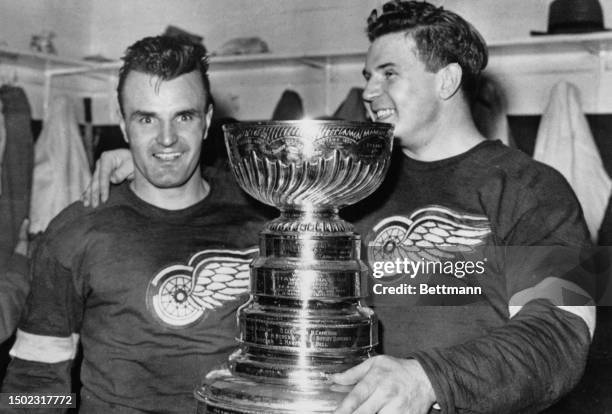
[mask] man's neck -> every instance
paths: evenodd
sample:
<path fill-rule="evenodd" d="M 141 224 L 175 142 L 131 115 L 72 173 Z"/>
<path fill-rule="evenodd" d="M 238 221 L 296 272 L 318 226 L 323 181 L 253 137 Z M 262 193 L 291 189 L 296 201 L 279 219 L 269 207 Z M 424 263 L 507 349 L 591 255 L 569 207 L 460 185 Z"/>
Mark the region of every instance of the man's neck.
<path fill-rule="evenodd" d="M 205 199 L 210 194 L 210 185 L 202 178 L 198 176 L 196 179 L 190 181 L 183 186 L 176 188 L 154 188 L 149 184 L 144 185 L 134 180 L 129 186 L 135 194 L 144 201 L 157 207 L 168 210 L 178 210 L 187 208 Z"/>
<path fill-rule="evenodd" d="M 465 105 L 454 105 L 454 107 L 446 107 L 435 122 L 431 124 L 427 130 L 422 131 L 423 137 L 419 140 L 420 144 L 413 147 L 402 147 L 404 154 L 414 159 L 422 161 L 435 161 L 449 158 L 464 153 L 485 140 L 476 127 L 473 121 L 469 108 Z"/>
<path fill-rule="evenodd" d="M 466 133 L 455 131 L 449 131 L 448 134 L 441 135 L 436 141 L 431 141 L 412 152 L 410 148 L 402 148 L 403 153 L 411 158 L 422 161 L 431 162 L 449 158 L 462 154 L 466 152 L 486 139 L 476 131 L 473 133 Z"/>

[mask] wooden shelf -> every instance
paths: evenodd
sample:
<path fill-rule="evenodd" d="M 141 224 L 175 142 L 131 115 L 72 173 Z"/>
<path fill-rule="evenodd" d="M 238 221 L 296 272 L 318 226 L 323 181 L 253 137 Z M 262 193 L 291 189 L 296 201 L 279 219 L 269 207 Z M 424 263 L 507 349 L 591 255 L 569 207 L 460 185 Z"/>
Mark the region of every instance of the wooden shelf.
<path fill-rule="evenodd" d="M 593 54 L 612 52 L 612 32 L 599 32 L 590 34 L 570 35 L 542 35 L 504 41 L 493 41 L 488 44 L 491 55 L 530 54 L 558 53 L 586 51 Z M 224 56 L 212 56 L 210 60 L 211 70 L 251 68 L 302 64 L 323 69 L 329 65 L 345 63 L 362 63 L 365 56 L 365 50 L 359 51 L 296 54 L 290 53 L 269 53 L 246 55 Z M 14 61 L 18 64 L 47 71 L 53 71 L 58 74 L 66 74 L 92 71 L 117 70 L 121 64 L 120 60 L 104 63 L 20 50 L 3 47 L 0 51 L 0 63 L 4 60 Z"/>
<path fill-rule="evenodd" d="M 514 39 L 489 42 L 489 54 L 492 59 L 509 56 L 516 57 L 537 57 L 552 54 L 572 54 L 583 53 L 599 57 L 598 70 L 600 74 L 608 69 L 609 64 L 608 60 L 612 57 L 612 31 L 574 35 L 543 35 Z M 210 71 L 219 73 L 237 70 L 246 71 L 256 69 L 277 68 L 310 67 L 323 72 L 322 83 L 326 91 L 333 82 L 333 69 L 339 65 L 363 65 L 367 48 L 362 49 L 356 51 L 297 53 L 273 53 L 227 56 L 211 56 L 210 61 Z M 22 67 L 36 70 L 44 79 L 44 112 L 47 108 L 54 78 L 75 75 L 87 78 L 113 82 L 122 63 L 118 60 L 104 63 L 4 47 L 0 47 L 0 64 Z M 588 65 L 592 65 L 591 59 Z"/>
<path fill-rule="evenodd" d="M 310 66 L 323 68 L 327 65 L 351 62 L 362 62 L 365 56 L 365 51 L 355 51 L 353 52 L 331 53 L 290 54 L 279 54 L 267 53 L 247 55 L 225 56 L 212 56 L 210 60 L 211 69 L 226 69 L 246 67 L 277 66 L 303 64 Z"/>
<path fill-rule="evenodd" d="M 487 44 L 491 55 L 529 54 L 584 52 L 595 54 L 603 52 L 612 52 L 612 32 L 597 32 L 599 33 L 568 35 L 541 35 L 504 41 L 493 41 Z M 257 66 L 288 65 L 300 63 L 323 67 L 328 64 L 351 63 L 362 63 L 365 57 L 365 50 L 334 53 L 290 54 L 275 54 L 269 53 L 248 55 L 226 56 L 212 56 L 211 61 L 211 69 L 224 69 Z"/>
<path fill-rule="evenodd" d="M 51 54 L 41 53 L 4 47 L 0 47 L 0 62 L 14 62 L 17 64 L 38 69 L 65 68 L 84 67 L 93 68 L 101 64 L 100 63 L 91 61 L 63 57 Z"/>
<path fill-rule="evenodd" d="M 598 54 L 612 51 L 612 32 L 599 32 L 595 33 L 570 35 L 539 35 L 526 38 L 507 40 L 509 41 L 497 41 L 489 43 L 489 50 L 491 55 L 527 54 L 562 53 L 580 52 L 585 51 L 592 54 Z"/>

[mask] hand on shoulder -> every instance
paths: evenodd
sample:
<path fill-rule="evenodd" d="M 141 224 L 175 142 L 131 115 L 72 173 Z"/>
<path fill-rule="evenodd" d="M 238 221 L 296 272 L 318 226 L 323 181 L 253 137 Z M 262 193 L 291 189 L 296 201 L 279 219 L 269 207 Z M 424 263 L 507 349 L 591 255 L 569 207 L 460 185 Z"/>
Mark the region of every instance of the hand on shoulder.
<path fill-rule="evenodd" d="M 134 175 L 134 165 L 131 153 L 128 149 L 117 149 L 102 153 L 96 164 L 95 170 L 91 180 L 88 186 L 81 196 L 82 201 L 85 206 L 97 207 L 99 204 L 107 201 L 109 196 L 111 183 L 116 184 L 133 179 Z"/>

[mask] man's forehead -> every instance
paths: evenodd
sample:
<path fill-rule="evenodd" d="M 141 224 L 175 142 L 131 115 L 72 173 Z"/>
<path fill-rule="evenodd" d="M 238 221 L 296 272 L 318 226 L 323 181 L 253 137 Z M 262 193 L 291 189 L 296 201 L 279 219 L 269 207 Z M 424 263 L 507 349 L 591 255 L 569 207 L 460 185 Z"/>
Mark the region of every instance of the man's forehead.
<path fill-rule="evenodd" d="M 193 84 L 198 83 L 204 88 L 203 82 L 200 75 L 197 71 L 194 71 L 182 74 L 171 79 L 165 79 L 158 75 L 136 70 L 132 70 L 127 74 L 125 81 L 126 85 L 135 83 L 142 87 L 142 85 L 147 85 L 156 89 L 157 90 L 163 85 L 173 85 L 185 82 Z"/>
<path fill-rule="evenodd" d="M 197 107 L 201 104 L 205 104 L 207 100 L 207 96 L 203 82 L 198 72 L 192 72 L 181 75 L 173 79 L 167 80 L 160 78 L 159 76 L 147 73 L 134 71 L 129 73 L 126 78 L 123 93 L 122 93 L 125 106 L 133 106 L 140 107 L 158 104 Z"/>
<path fill-rule="evenodd" d="M 372 71 L 386 67 L 390 65 L 397 65 L 408 59 L 413 59 L 418 57 L 418 53 L 415 42 L 412 35 L 402 32 L 397 32 L 384 35 L 374 40 L 367 51 L 365 67 L 364 71 Z"/>

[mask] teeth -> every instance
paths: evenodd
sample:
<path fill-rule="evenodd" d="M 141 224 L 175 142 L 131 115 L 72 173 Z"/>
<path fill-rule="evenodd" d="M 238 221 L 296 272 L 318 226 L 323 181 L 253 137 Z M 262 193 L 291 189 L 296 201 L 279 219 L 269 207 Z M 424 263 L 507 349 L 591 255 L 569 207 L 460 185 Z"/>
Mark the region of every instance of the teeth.
<path fill-rule="evenodd" d="M 382 119 L 387 117 L 393 114 L 395 110 L 391 109 L 383 109 L 375 112 L 376 118 L 378 119 Z"/>
<path fill-rule="evenodd" d="M 155 157 L 165 161 L 168 161 L 176 159 L 180 157 L 181 153 L 155 153 L 154 156 Z"/>

